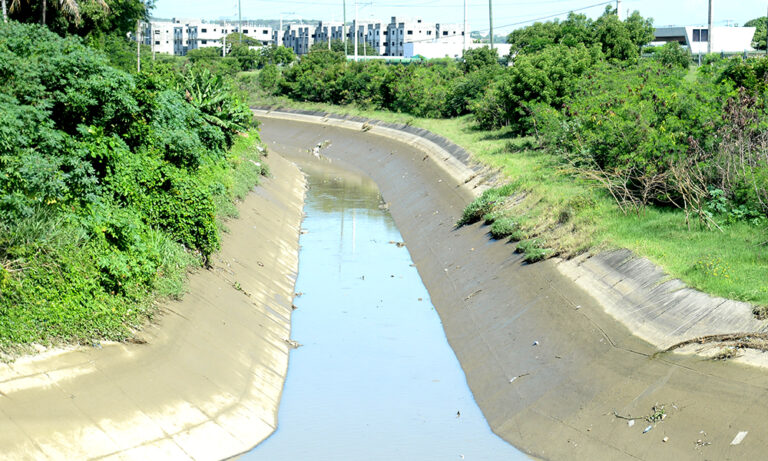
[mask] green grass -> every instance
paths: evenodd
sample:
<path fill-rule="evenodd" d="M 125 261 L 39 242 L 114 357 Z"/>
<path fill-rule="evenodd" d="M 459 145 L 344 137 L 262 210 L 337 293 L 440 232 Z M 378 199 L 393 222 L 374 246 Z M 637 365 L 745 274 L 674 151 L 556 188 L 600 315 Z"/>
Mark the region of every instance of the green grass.
<path fill-rule="evenodd" d="M 768 230 L 742 222 L 722 226 L 722 231 L 705 228 L 693 217 L 689 228 L 683 211 L 650 206 L 638 212 L 629 211 L 625 214 L 604 189 L 564 168 L 547 152 L 538 148 L 535 138 L 517 138 L 508 130 L 487 131 L 477 130 L 469 117 L 441 120 L 416 118 L 408 115 L 347 106 L 343 107 L 312 103 L 301 103 L 275 97 L 256 99 L 257 103 L 367 117 L 388 122 L 405 123 L 429 130 L 447 138 L 471 152 L 475 160 L 502 171 L 516 200 L 495 200 L 496 207 L 487 207 L 487 196 L 468 208 L 462 223 L 489 218 L 492 236 L 520 241 L 527 260 L 531 262 L 555 255 L 571 257 L 580 253 L 625 248 L 656 263 L 670 275 L 697 289 L 714 295 L 753 303 L 759 306 L 768 306 Z"/>

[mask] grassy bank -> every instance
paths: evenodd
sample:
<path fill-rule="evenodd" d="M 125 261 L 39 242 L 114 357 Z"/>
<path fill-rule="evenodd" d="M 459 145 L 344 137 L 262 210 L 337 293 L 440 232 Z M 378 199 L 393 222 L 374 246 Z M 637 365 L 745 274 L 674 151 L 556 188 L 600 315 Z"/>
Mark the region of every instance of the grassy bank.
<path fill-rule="evenodd" d="M 533 137 L 518 137 L 506 129 L 489 131 L 477 129 L 469 116 L 441 120 L 420 118 L 384 111 L 367 110 L 356 107 L 297 102 L 282 98 L 251 96 L 250 104 L 267 104 L 367 117 L 390 122 L 405 123 L 429 130 L 447 138 L 471 152 L 475 160 L 491 167 L 500 169 L 510 185 L 509 191 L 514 198 L 498 201 L 479 216 L 496 222 L 491 228 L 499 238 L 509 237 L 524 242 L 521 246 L 531 262 L 552 255 L 570 257 L 588 251 L 593 252 L 617 248 L 627 248 L 659 265 L 672 277 L 679 278 L 692 287 L 714 295 L 750 302 L 760 306 L 768 306 L 768 287 L 765 283 L 768 264 L 768 248 L 765 243 L 765 230 L 743 221 L 720 223 L 721 230 L 704 228 L 695 219 L 688 223 L 684 212 L 666 207 L 647 206 L 638 212 L 622 211 L 610 195 L 597 184 L 563 168 L 552 154 L 540 148 Z"/>

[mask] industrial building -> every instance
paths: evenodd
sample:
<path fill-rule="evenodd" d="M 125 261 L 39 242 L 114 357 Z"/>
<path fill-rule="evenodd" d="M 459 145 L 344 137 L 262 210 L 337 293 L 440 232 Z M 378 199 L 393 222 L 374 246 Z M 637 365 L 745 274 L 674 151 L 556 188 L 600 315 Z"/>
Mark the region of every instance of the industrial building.
<path fill-rule="evenodd" d="M 707 53 L 710 36 L 710 30 L 705 26 L 669 26 L 656 28 L 654 41 L 651 45 L 661 45 L 671 42 L 676 42 L 686 47 L 695 55 Z M 711 52 L 731 54 L 755 51 L 751 48 L 756 29 L 752 27 L 723 27 L 713 27 L 711 31 L 712 47 Z"/>

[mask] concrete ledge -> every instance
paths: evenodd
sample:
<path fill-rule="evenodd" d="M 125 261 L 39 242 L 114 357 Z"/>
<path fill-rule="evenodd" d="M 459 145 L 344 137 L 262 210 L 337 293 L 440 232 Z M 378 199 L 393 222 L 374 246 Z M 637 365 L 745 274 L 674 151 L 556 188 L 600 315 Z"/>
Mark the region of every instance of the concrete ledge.
<path fill-rule="evenodd" d="M 270 435 L 276 428 L 278 407 L 288 363 L 291 307 L 298 260 L 298 239 L 305 187 L 303 176 L 295 166 L 274 154 L 267 159 L 273 176 L 239 205 L 241 218 L 228 224 L 231 232 L 224 237 L 222 250 L 213 259 L 213 270 L 200 270 L 189 277 L 189 292 L 182 301 L 161 305 L 159 319 L 141 333 L 147 344 L 104 344 L 103 349 L 83 348 L 21 359 L 13 363 L 0 366 L 0 459 L 121 460 L 217 460 L 245 452 Z"/>
<path fill-rule="evenodd" d="M 753 314 L 753 306 L 747 303 L 711 296 L 688 287 L 679 280 L 670 278 L 658 267 L 646 259 L 639 258 L 627 250 L 616 250 L 587 257 L 583 256 L 569 261 L 559 261 L 558 269 L 586 291 L 594 295 L 610 315 L 627 326 L 636 335 L 660 348 L 664 349 L 689 339 L 707 335 L 730 333 L 768 332 L 768 321 L 756 319 Z"/>

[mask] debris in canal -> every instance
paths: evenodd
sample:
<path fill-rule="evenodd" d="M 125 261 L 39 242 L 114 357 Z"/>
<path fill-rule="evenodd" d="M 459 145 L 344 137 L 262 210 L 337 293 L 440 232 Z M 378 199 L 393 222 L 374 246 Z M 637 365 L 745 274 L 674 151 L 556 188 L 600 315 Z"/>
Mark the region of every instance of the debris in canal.
<path fill-rule="evenodd" d="M 747 435 L 749 431 L 741 431 L 737 433 L 730 445 L 739 445 L 744 439 Z"/>
<path fill-rule="evenodd" d="M 291 339 L 287 339 L 287 338 L 283 341 L 287 344 L 293 349 L 296 349 L 303 346 L 299 343 L 298 342 Z"/>

